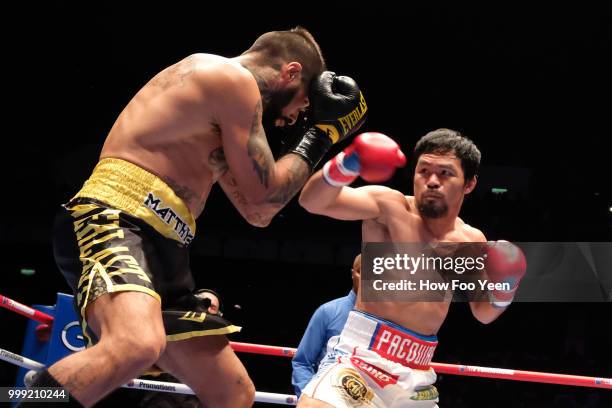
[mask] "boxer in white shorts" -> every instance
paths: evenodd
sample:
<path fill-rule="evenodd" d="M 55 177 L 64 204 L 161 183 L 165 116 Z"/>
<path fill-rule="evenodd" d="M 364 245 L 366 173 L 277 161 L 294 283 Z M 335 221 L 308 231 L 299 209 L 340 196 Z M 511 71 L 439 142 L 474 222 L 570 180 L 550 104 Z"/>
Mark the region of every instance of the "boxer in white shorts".
<path fill-rule="evenodd" d="M 436 374 L 429 366 L 437 344 L 437 338 L 433 336 L 422 336 L 392 323 L 359 311 L 352 311 L 340 336 L 333 337 L 328 344 L 328 353 L 321 363 L 318 372 L 304 390 L 304 394 L 337 407 L 373 406 L 378 407 L 435 407 L 438 395 L 436 388 L 432 385 L 436 379 Z"/>
<path fill-rule="evenodd" d="M 486 277 L 491 283 L 511 282 L 510 290 L 483 291 L 487 301 L 470 301 L 470 307 L 475 318 L 485 324 L 494 321 L 509 305 L 526 268 L 524 256 L 519 248 L 507 242 L 485 245 L 486 239 L 481 231 L 464 223 L 458 216 L 464 199 L 475 187 L 481 154 L 471 140 L 450 129 L 438 129 L 427 134 L 418 141 L 414 150 L 415 171 L 413 180 L 414 196 L 407 196 L 396 190 L 375 184 L 354 189 L 348 186 L 359 176 L 370 182 L 379 182 L 389 178 L 397 167 L 404 166 L 406 159 L 396 142 L 378 132 L 359 135 L 351 145 L 331 160 L 307 182 L 300 196 L 300 204 L 310 212 L 344 220 L 362 220 L 362 241 L 390 243 L 475 243 L 486 252 Z M 448 314 L 452 291 L 438 301 L 421 301 L 415 298 L 398 301 L 364 301 L 363 282 L 367 272 L 363 264 L 359 296 L 340 336 L 328 342 L 328 355 L 321 364 L 318 373 L 306 387 L 298 403 L 298 408 L 351 407 L 437 407 L 438 392 L 433 385 L 437 376 L 429 366 L 437 343 L 436 335 Z"/>

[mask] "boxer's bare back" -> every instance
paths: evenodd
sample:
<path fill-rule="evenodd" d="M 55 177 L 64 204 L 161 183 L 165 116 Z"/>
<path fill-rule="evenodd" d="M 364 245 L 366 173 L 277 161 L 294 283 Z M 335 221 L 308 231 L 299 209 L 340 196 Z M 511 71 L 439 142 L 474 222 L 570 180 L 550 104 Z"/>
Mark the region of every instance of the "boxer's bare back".
<path fill-rule="evenodd" d="M 209 67 L 210 75 L 220 75 L 213 71 L 221 69 L 221 57 L 201 54 L 189 57 L 162 71 L 147 83 L 134 97 L 120 115 L 109 133 L 101 153 L 101 158 L 120 158 L 136 164 L 163 179 L 187 205 L 195 217 L 201 213 L 213 183 L 224 171 L 227 167 L 221 146 L 221 130 L 215 118 L 215 110 L 200 103 L 201 94 L 212 93 L 216 90 L 203 89 L 203 84 L 215 87 L 215 81 L 194 81 L 194 74 L 197 69 L 201 72 Z M 225 60 L 227 65 L 231 64 L 230 60 Z"/>

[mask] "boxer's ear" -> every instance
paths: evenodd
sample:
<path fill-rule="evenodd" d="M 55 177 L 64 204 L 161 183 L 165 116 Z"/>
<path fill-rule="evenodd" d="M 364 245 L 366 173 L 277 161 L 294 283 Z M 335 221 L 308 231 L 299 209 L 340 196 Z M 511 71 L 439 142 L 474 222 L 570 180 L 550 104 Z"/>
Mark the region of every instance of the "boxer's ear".
<path fill-rule="evenodd" d="M 287 84 L 297 80 L 299 81 L 301 79 L 300 74 L 302 70 L 302 65 L 298 62 L 291 62 L 284 64 L 281 68 L 281 79 L 283 83 Z"/>
<path fill-rule="evenodd" d="M 466 195 L 472 192 L 476 186 L 477 184 L 477 175 L 474 175 L 470 180 L 465 183 L 464 190 L 464 194 L 466 194 Z"/>

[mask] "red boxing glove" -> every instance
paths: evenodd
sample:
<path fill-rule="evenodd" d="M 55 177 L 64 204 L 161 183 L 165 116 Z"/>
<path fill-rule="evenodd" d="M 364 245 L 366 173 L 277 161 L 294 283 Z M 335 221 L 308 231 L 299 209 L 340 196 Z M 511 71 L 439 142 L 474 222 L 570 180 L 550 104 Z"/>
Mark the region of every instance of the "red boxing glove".
<path fill-rule="evenodd" d="M 485 248 L 486 256 L 485 268 L 490 282 L 496 284 L 505 284 L 506 287 L 502 289 L 489 290 L 489 300 L 493 306 L 503 308 L 511 304 L 520 281 L 526 273 L 527 265 L 525 255 L 519 247 L 507 241 L 498 241 L 488 242 Z"/>
<path fill-rule="evenodd" d="M 384 134 L 374 132 L 362 133 L 355 138 L 352 144 L 324 165 L 323 172 L 324 179 L 332 186 L 338 187 L 350 184 L 360 175 L 365 180 L 369 182 L 381 182 L 390 178 L 394 173 L 397 167 L 403 167 L 406 163 L 406 158 L 396 142 Z"/>

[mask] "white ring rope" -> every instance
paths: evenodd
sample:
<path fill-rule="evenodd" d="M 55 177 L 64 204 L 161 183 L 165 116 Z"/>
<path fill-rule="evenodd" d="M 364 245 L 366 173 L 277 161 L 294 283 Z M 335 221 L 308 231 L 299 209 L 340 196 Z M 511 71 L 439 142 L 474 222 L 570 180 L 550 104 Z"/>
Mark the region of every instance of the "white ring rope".
<path fill-rule="evenodd" d="M 192 389 L 185 384 L 177 383 L 156 381 L 140 379 L 134 379 L 123 385 L 122 388 L 135 389 L 150 391 L 167 392 L 174 393 L 195 395 Z M 43 364 L 11 352 L 4 349 L 0 348 L 0 359 L 18 366 L 35 371 L 42 371 L 45 367 Z M 267 392 L 256 391 L 255 398 L 255 402 L 259 402 L 286 405 L 297 405 L 297 398 L 295 395 L 271 393 Z M 31 378 L 31 371 L 26 374 L 25 378 Z"/>

